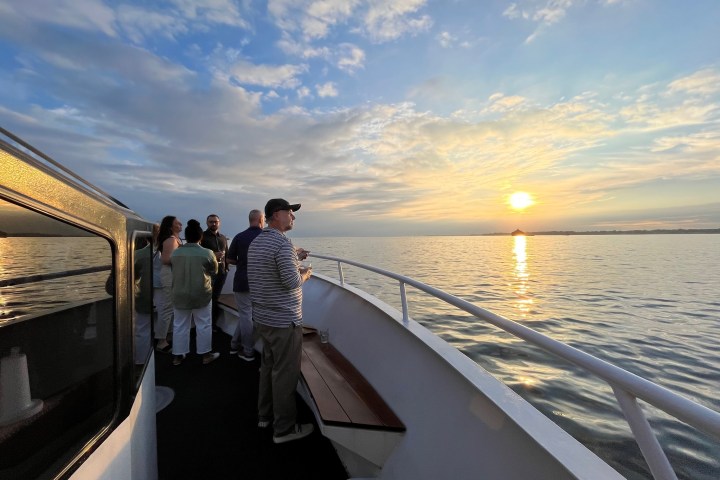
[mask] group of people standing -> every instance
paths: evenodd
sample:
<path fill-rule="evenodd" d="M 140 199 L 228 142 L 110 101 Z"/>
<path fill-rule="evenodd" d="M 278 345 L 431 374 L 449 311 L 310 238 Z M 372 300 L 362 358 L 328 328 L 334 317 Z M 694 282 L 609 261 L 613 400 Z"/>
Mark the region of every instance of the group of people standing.
<path fill-rule="evenodd" d="M 255 359 L 254 341 L 260 339 L 262 346 L 258 408 L 258 428 L 273 427 L 273 442 L 281 443 L 305 437 L 313 431 L 313 424 L 296 424 L 295 390 L 299 379 L 302 347 L 302 285 L 311 275 L 311 268 L 300 267 L 300 260 L 304 260 L 309 252 L 301 248 L 295 248 L 285 233 L 293 228 L 296 213 L 301 204 L 291 204 L 283 199 L 270 199 L 263 210 L 249 211 L 249 227 L 235 236 L 229 246 L 226 237 L 219 232 L 220 218 L 213 213 L 207 217 L 207 230 L 203 231 L 197 220 L 189 220 L 185 229 L 185 244 L 179 239 L 183 224 L 173 215 L 163 218 L 157 235 L 154 270 L 154 303 L 158 314 L 155 326 L 156 350 L 173 354 L 173 365 L 181 365 L 190 350 L 190 326 L 194 318 L 196 329 L 196 352 L 201 355 L 203 364 L 209 364 L 218 358 L 220 353 L 212 351 L 212 336 L 220 311 L 218 300 L 227 276 L 228 265 L 236 265 L 233 288 L 239 316 L 237 326 L 231 340 L 230 353 L 249 363 Z M 172 344 L 167 340 L 172 324 Z"/>
<path fill-rule="evenodd" d="M 180 365 L 190 350 L 190 335 L 191 323 L 194 319 L 196 330 L 196 352 L 202 355 L 203 364 L 208 364 L 219 358 L 219 352 L 212 352 L 212 341 L 213 317 L 212 312 L 213 284 L 219 277 L 222 272 L 223 282 L 226 269 L 224 257 L 227 247 L 225 238 L 217 232 L 219 225 L 219 217 L 213 214 L 207 217 L 208 231 L 204 232 L 198 221 L 193 219 L 188 221 L 185 230 L 185 244 L 180 238 L 182 223 L 175 216 L 165 216 L 160 224 L 156 243 L 157 247 L 154 257 L 154 301 L 158 314 L 155 326 L 156 349 L 161 352 L 173 354 L 173 365 Z M 221 239 L 217 249 L 209 249 L 201 245 L 204 239 L 211 238 L 213 229 Z M 167 340 L 172 326 L 172 344 Z"/>

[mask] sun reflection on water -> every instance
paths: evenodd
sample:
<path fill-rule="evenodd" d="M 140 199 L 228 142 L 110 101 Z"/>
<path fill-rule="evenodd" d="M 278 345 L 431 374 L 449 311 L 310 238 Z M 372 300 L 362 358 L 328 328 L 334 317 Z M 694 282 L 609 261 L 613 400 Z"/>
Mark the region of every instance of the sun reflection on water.
<path fill-rule="evenodd" d="M 516 295 L 516 299 L 514 305 L 523 319 L 527 318 L 534 302 L 529 293 L 528 282 L 530 274 L 528 269 L 527 256 L 527 237 L 523 236 L 513 236 L 514 244 L 513 250 L 514 262 L 514 277 L 513 290 Z"/>

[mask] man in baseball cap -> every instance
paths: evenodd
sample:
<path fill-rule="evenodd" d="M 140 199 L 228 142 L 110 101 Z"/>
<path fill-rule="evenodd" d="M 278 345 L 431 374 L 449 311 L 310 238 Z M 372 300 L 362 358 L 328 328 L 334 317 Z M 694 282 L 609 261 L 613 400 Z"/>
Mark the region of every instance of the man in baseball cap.
<path fill-rule="evenodd" d="M 294 212 L 300 208 L 301 204 L 291 204 L 283 199 L 270 199 L 265 206 L 267 226 L 249 245 L 247 259 L 247 273 L 255 330 L 263 345 L 260 372 L 258 404 L 258 428 L 273 427 L 273 443 L 282 443 L 297 440 L 308 436 L 314 428 L 312 423 L 302 424 L 297 423 L 295 391 L 299 379 L 302 350 L 302 285 L 311 278 L 312 268 L 300 266 L 299 261 L 307 257 L 308 251 L 294 247 L 286 232 L 292 229 L 295 218 Z"/>
<path fill-rule="evenodd" d="M 300 209 L 301 204 L 290 204 L 287 200 L 280 198 L 276 199 L 272 199 L 268 201 L 265 207 L 265 216 L 268 220 L 272 217 L 275 212 L 282 210 L 290 210 L 294 212 Z"/>

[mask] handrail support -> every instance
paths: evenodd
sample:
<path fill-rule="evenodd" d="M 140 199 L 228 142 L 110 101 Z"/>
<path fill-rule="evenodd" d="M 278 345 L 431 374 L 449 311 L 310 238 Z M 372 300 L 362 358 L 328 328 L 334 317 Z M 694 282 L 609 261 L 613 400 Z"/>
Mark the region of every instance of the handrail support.
<path fill-rule="evenodd" d="M 402 281 L 399 282 L 400 288 L 400 292 L 402 308 L 403 320 L 403 325 L 408 326 L 409 324 L 409 316 L 407 300 L 406 294 L 405 283 Z"/>
<path fill-rule="evenodd" d="M 342 265 L 340 261 L 337 262 L 339 278 L 341 286 L 344 286 L 345 282 L 344 281 L 344 277 L 342 267 Z"/>
<path fill-rule="evenodd" d="M 677 480 L 677 477 L 649 423 L 635 397 L 626 391 L 611 384 L 612 389 L 619 404 L 652 474 L 655 480 Z"/>

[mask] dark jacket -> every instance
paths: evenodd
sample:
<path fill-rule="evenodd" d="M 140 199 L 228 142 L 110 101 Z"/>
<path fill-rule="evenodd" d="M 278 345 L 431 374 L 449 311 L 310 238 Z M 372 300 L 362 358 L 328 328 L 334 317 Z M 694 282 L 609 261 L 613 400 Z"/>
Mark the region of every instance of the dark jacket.
<path fill-rule="evenodd" d="M 236 270 L 233 282 L 233 291 L 238 292 L 245 292 L 249 291 L 247 273 L 247 257 L 248 249 L 251 243 L 263 230 L 259 227 L 250 227 L 235 236 L 232 241 L 227 254 L 228 258 L 236 260 Z"/>
<path fill-rule="evenodd" d="M 217 274 L 224 274 L 228 270 L 226 261 L 228 250 L 228 241 L 226 236 L 221 233 L 215 234 L 209 228 L 203 232 L 203 237 L 200 243 L 201 246 L 215 252 L 220 251 L 224 252 L 225 256 L 223 261 L 219 262 Z"/>

